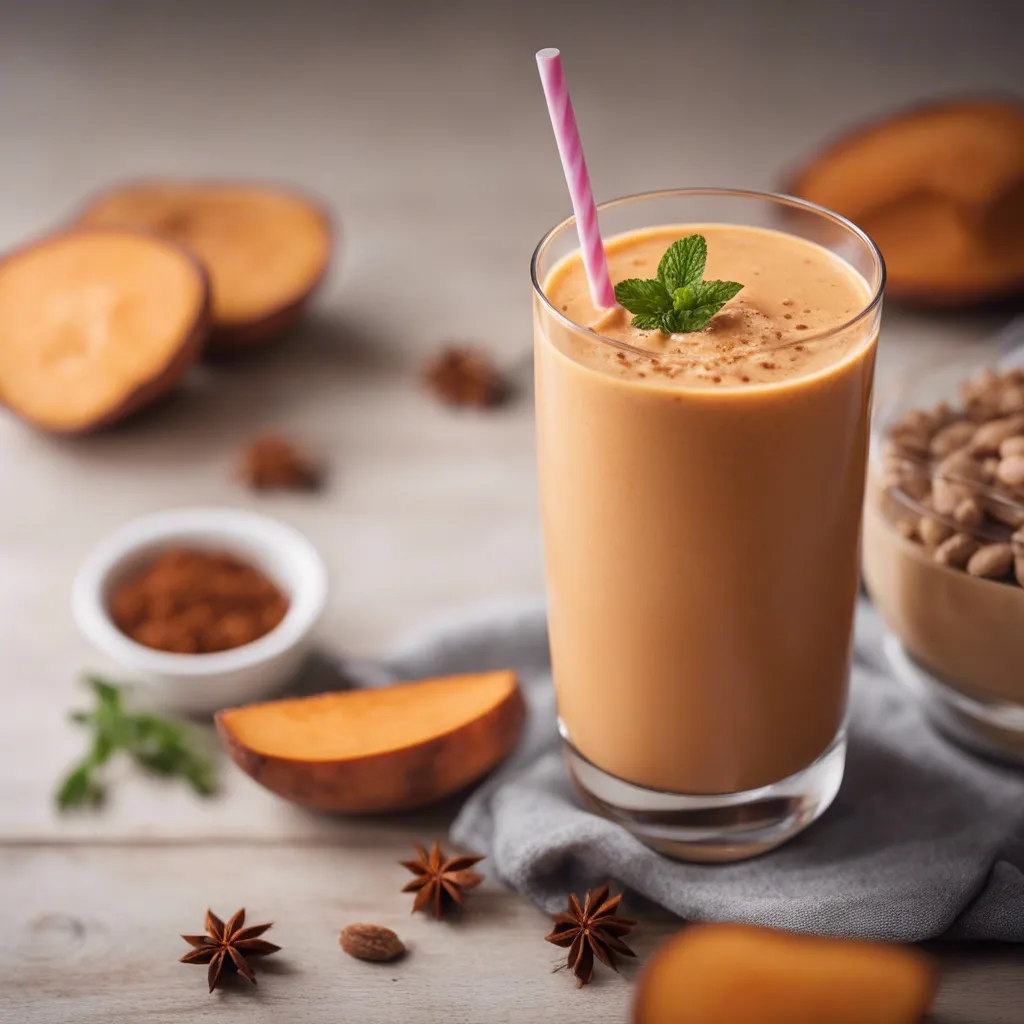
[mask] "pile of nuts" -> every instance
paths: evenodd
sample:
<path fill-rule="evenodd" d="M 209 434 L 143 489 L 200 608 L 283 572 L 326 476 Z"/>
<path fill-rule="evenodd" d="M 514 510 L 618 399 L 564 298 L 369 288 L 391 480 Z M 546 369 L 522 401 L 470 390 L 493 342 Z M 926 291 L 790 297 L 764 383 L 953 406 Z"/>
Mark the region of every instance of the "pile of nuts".
<path fill-rule="evenodd" d="M 936 562 L 978 577 L 1024 585 L 1024 370 L 1014 369 L 1002 374 L 986 369 L 961 387 L 962 410 L 943 402 L 929 409 L 913 409 L 902 416 L 887 432 L 884 453 L 885 512 L 903 536 L 925 547 Z"/>

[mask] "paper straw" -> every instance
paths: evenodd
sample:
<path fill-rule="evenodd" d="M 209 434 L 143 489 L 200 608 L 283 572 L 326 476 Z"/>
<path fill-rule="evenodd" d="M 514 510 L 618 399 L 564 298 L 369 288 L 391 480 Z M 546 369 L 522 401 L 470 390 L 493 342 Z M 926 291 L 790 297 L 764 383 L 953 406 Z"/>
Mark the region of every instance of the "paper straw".
<path fill-rule="evenodd" d="M 597 212 L 578 129 L 564 74 L 559 49 L 547 48 L 537 52 L 536 59 L 575 217 L 582 258 L 594 304 L 597 308 L 610 308 L 617 305 L 607 265 L 605 250 L 600 234 Z"/>

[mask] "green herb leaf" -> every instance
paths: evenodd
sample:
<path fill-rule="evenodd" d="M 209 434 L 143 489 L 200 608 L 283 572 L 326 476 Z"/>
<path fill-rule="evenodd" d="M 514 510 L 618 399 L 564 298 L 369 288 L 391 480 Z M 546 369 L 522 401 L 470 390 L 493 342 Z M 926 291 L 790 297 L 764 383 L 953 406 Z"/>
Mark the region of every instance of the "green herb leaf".
<path fill-rule="evenodd" d="M 741 290 L 742 286 L 735 282 L 713 281 L 677 289 L 673 298 L 673 312 L 665 319 L 670 323 L 672 331 L 678 333 L 693 332 L 701 329 L 720 311 L 724 304 Z"/>
<path fill-rule="evenodd" d="M 56 796 L 57 808 L 62 811 L 69 811 L 73 808 L 80 807 L 90 804 L 94 806 L 102 802 L 102 789 L 92 781 L 92 761 L 84 761 L 76 768 L 72 769 L 60 784 Z"/>
<path fill-rule="evenodd" d="M 656 314 L 639 314 L 634 316 L 630 323 L 639 330 L 662 330 L 664 319 L 668 314 L 660 313 Z"/>
<path fill-rule="evenodd" d="M 215 765 L 195 748 L 189 729 L 182 724 L 151 714 L 135 714 L 127 711 L 122 688 L 91 676 L 87 681 L 97 699 L 94 710 L 72 712 L 70 718 L 74 723 L 92 728 L 90 751 L 86 758 L 71 770 L 58 789 L 55 802 L 61 811 L 102 803 L 105 790 L 97 779 L 98 770 L 119 752 L 131 757 L 136 765 L 154 774 L 182 779 L 198 794 L 205 796 L 216 792 Z"/>
<path fill-rule="evenodd" d="M 618 303 L 637 316 L 656 316 L 672 309 L 672 297 L 660 280 L 650 279 L 625 279 L 614 286 L 615 297 Z"/>
<path fill-rule="evenodd" d="M 719 309 L 728 301 L 736 296 L 744 286 L 738 282 L 716 280 L 701 282 L 693 288 L 697 300 L 693 309 L 717 304 Z"/>
<path fill-rule="evenodd" d="M 667 334 L 700 331 L 721 310 L 725 303 L 736 296 L 744 286 L 736 282 L 702 280 L 707 258 L 707 245 L 705 237 L 696 233 L 671 244 L 659 263 L 657 279 L 627 279 L 614 286 L 617 302 L 634 315 L 630 324 L 640 330 L 659 330 Z"/>
<path fill-rule="evenodd" d="M 695 234 L 672 243 L 660 261 L 657 272 L 658 278 L 670 294 L 683 287 L 700 283 L 703 277 L 707 256 L 707 242 L 703 235 Z"/>

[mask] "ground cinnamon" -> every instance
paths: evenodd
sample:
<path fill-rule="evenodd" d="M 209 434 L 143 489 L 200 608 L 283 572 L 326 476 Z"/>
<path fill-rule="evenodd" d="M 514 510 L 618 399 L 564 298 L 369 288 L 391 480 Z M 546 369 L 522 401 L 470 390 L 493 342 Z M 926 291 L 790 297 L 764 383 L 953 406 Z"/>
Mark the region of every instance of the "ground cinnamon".
<path fill-rule="evenodd" d="M 251 565 L 225 552 L 170 548 L 142 570 L 128 577 L 116 587 L 108 603 L 111 616 L 120 630 L 142 645 L 167 652 L 198 654 L 238 648 L 265 635 L 281 622 L 288 609 L 288 599 L 268 577 Z"/>

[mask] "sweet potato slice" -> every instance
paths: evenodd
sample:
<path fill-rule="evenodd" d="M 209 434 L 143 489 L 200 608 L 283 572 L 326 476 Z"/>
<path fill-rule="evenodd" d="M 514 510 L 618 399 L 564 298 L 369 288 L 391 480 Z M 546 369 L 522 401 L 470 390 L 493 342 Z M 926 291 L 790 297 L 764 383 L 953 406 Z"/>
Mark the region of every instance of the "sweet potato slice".
<path fill-rule="evenodd" d="M 209 287 L 201 266 L 182 249 L 162 239 L 140 233 L 109 229 L 85 229 L 46 238 L 0 259 L 0 401 L 36 427 L 60 433 L 81 433 L 110 425 L 170 390 L 195 360 L 209 328 Z"/>
<path fill-rule="evenodd" d="M 315 810 L 364 813 L 404 810 L 426 805 L 460 790 L 492 769 L 510 752 L 519 737 L 525 717 L 525 707 L 514 671 L 502 671 L 399 684 L 381 689 L 346 691 L 222 710 L 216 714 L 217 731 L 235 763 L 260 784 L 282 797 Z"/>
<path fill-rule="evenodd" d="M 743 925 L 711 924 L 689 926 L 662 945 L 642 973 L 634 1001 L 633 1024 L 868 1024 L 918 1024 L 932 1003 L 937 983 L 932 960 L 916 948 L 871 942 L 814 937 Z"/>
<path fill-rule="evenodd" d="M 94 199 L 80 216 L 80 224 L 128 226 L 155 232 L 189 248 L 205 265 L 212 282 L 214 330 L 207 351 L 234 351 L 275 338 L 298 319 L 327 269 L 331 247 L 331 231 L 325 212 L 308 200 L 282 190 L 239 183 L 196 183 L 180 181 L 154 181 L 127 185 Z"/>
<path fill-rule="evenodd" d="M 1024 291 L 1024 104 L 1013 100 L 957 99 L 901 112 L 847 134 L 818 154 L 785 184 L 784 190 L 819 203 L 853 220 L 878 242 L 887 264 L 889 296 L 933 307 L 963 305 Z"/>

